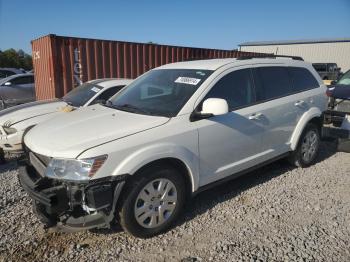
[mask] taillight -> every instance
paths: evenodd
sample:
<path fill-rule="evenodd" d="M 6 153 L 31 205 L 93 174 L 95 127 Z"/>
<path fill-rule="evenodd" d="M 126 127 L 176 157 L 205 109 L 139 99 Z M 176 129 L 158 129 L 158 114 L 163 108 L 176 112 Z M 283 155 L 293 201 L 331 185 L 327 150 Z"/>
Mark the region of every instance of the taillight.
<path fill-rule="evenodd" d="M 332 88 L 327 88 L 326 93 L 326 94 L 328 97 L 332 97 L 333 95 L 334 87 Z"/>

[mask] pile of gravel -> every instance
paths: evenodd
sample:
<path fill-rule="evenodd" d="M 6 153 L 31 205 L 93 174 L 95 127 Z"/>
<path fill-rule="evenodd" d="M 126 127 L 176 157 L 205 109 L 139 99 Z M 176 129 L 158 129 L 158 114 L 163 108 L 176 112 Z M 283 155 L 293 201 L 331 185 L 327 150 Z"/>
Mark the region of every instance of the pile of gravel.
<path fill-rule="evenodd" d="M 224 185 L 205 191 L 190 201 L 183 217 L 173 229 L 165 234 L 146 240 L 134 238 L 121 231 L 118 227 L 111 230 L 98 230 L 68 234 L 51 232 L 44 229 L 31 210 L 31 202 L 19 185 L 16 176 L 18 171 L 14 162 L 0 167 L 0 260 L 9 261 L 79 261 L 111 260 L 130 261 L 287 261 L 350 261 L 350 154 L 336 153 L 334 145 L 330 143 L 324 143 L 317 164 L 306 169 L 294 168 L 283 161 L 277 162 Z"/>

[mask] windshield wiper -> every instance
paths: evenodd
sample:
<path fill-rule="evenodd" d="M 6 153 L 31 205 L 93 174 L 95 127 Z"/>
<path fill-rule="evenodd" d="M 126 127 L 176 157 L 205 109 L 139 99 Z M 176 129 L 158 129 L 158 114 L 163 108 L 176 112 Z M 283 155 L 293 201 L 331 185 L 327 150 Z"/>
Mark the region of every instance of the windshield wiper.
<path fill-rule="evenodd" d="M 124 111 L 132 112 L 137 113 L 141 113 L 150 115 L 153 114 L 149 111 L 135 106 L 130 104 L 123 104 L 121 105 L 113 105 L 114 108 L 117 109 Z"/>

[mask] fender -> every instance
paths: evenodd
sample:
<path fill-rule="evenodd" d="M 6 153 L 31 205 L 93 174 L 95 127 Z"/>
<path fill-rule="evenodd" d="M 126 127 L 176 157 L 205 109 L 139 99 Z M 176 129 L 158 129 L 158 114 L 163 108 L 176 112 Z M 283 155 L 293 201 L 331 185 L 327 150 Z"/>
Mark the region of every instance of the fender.
<path fill-rule="evenodd" d="M 143 148 L 133 153 L 122 160 L 118 166 L 114 170 L 113 175 L 124 174 L 128 174 L 132 175 L 136 173 L 139 169 L 148 164 L 154 161 L 163 159 L 168 158 L 173 158 L 181 161 L 186 167 L 188 171 L 188 174 L 190 177 L 192 192 L 196 191 L 199 186 L 199 160 L 198 156 L 188 149 L 182 146 L 170 143 L 163 143 L 161 144 L 151 145 Z"/>
<path fill-rule="evenodd" d="M 312 119 L 316 117 L 321 117 L 322 113 L 320 109 L 316 107 L 313 107 L 303 114 L 298 123 L 291 137 L 290 143 L 291 147 L 291 149 L 293 152 L 296 148 L 300 137 L 305 127 L 310 121 Z"/>

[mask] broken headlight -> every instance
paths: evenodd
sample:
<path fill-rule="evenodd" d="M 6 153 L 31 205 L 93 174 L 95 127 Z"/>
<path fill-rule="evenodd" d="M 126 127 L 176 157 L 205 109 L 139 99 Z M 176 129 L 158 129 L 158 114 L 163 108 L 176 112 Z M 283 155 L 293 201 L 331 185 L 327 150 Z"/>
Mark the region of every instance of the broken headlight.
<path fill-rule="evenodd" d="M 79 160 L 75 159 L 63 159 L 53 158 L 50 162 L 45 172 L 45 176 L 56 179 L 69 180 L 78 181 L 82 181 L 89 180 L 99 169 L 103 164 L 107 158 L 106 154 L 104 156 L 98 156 L 100 157 Z"/>

